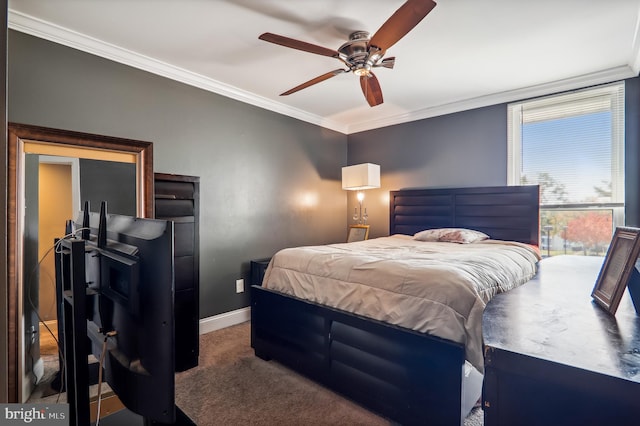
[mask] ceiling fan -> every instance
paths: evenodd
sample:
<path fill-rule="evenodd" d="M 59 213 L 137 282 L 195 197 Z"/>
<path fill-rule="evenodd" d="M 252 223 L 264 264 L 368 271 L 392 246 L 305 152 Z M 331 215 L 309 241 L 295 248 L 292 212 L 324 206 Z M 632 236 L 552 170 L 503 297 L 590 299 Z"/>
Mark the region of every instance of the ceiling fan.
<path fill-rule="evenodd" d="M 356 31 L 349 36 L 349 40 L 336 50 L 331 49 L 283 36 L 267 32 L 259 36 L 261 40 L 303 51 L 335 58 L 343 62 L 349 69 L 340 68 L 321 75 L 284 92 L 279 96 L 285 96 L 319 83 L 342 73 L 351 72 L 360 77 L 360 82 L 363 93 L 368 103 L 372 107 L 383 103 L 382 92 L 377 78 L 371 70 L 376 67 L 393 68 L 395 61 L 395 57 L 383 58 L 386 50 L 396 43 L 417 25 L 437 4 L 432 0 L 408 0 L 385 22 L 370 39 L 367 31 Z"/>

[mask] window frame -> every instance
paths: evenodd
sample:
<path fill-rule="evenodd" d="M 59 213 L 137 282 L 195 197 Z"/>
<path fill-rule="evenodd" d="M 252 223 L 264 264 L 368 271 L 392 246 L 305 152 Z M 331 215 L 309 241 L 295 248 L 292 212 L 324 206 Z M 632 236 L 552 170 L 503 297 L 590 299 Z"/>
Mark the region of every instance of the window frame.
<path fill-rule="evenodd" d="M 559 118 L 576 114 L 568 113 L 567 105 L 574 105 L 580 102 L 590 106 L 593 111 L 606 109 L 612 112 L 612 144 L 611 148 L 612 168 L 611 178 L 612 190 L 611 200 L 607 203 L 589 203 L 545 204 L 540 205 L 541 210 L 612 210 L 613 229 L 618 226 L 624 226 L 625 187 L 624 172 L 625 119 L 624 114 L 624 99 L 625 81 L 620 81 L 599 86 L 527 100 L 512 103 L 508 104 L 507 130 L 508 134 L 507 147 L 508 156 L 507 167 L 507 185 L 520 185 L 522 161 L 522 134 L 523 114 L 537 112 L 538 118 L 528 122 Z M 607 108 L 598 107 L 598 102 L 611 105 Z"/>

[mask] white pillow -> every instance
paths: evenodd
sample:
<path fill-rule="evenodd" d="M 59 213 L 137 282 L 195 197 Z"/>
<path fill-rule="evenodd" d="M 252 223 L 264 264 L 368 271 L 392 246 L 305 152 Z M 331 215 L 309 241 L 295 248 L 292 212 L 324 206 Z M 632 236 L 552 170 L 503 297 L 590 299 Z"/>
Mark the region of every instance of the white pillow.
<path fill-rule="evenodd" d="M 418 241 L 424 241 L 451 242 L 464 244 L 477 242 L 491 238 L 489 236 L 481 232 L 473 230 L 461 228 L 438 228 L 436 229 L 432 229 L 421 231 L 415 234 L 413 238 Z"/>

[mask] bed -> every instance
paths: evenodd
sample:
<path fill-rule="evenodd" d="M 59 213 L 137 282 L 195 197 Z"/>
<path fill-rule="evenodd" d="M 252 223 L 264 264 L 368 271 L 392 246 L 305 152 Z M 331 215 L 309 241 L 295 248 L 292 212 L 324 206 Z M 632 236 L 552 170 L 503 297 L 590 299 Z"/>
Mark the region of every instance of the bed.
<path fill-rule="evenodd" d="M 275 360 L 386 417 L 401 424 L 461 424 L 467 412 L 480 395 L 481 387 L 482 356 L 471 363 L 468 349 L 464 343 L 444 337 L 434 330 L 415 330 L 384 318 L 379 319 L 313 301 L 255 285 L 252 289 L 252 345 L 258 357 Z M 539 223 L 539 188 L 535 186 L 510 186 L 506 187 L 490 187 L 400 190 L 390 192 L 390 237 L 371 244 L 378 244 L 391 239 L 407 244 L 414 241 L 409 237 L 422 230 L 442 228 L 461 228 L 477 230 L 490 236 L 492 240 L 502 240 L 537 246 Z M 348 243 L 347 247 L 363 243 Z"/>

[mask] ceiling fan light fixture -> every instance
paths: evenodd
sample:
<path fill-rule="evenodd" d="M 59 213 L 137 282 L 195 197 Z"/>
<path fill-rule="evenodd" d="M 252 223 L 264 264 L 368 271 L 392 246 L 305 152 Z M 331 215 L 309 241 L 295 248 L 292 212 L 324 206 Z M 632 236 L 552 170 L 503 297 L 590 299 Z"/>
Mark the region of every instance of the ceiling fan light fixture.
<path fill-rule="evenodd" d="M 358 76 L 368 76 L 370 73 L 370 68 L 367 66 L 366 66 L 363 65 L 358 67 L 353 70 L 354 74 Z"/>

